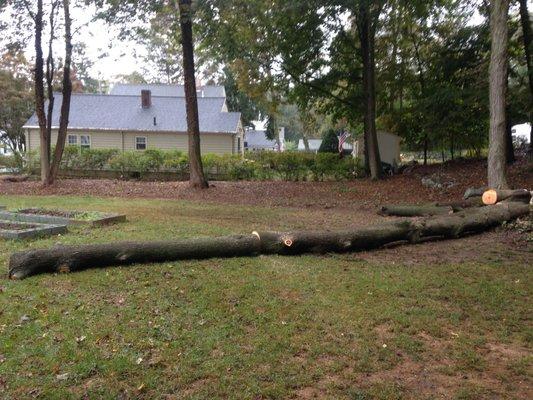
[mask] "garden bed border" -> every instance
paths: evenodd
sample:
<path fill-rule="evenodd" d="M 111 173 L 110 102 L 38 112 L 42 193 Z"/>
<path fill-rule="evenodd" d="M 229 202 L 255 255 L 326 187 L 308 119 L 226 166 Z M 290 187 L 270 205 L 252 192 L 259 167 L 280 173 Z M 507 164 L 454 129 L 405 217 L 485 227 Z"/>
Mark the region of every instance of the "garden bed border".
<path fill-rule="evenodd" d="M 126 221 L 126 215 L 122 214 L 106 213 L 102 213 L 104 217 L 91 221 L 77 220 L 75 219 L 57 216 L 48 215 L 32 214 L 20 212 L 0 211 L 0 219 L 22 222 L 33 223 L 59 225 L 80 225 L 101 226 Z"/>

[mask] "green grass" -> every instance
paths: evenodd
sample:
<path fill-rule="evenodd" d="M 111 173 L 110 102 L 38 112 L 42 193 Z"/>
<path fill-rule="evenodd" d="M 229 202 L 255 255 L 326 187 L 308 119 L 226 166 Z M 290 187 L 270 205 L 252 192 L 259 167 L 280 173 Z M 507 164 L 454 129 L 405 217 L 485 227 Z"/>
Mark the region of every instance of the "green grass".
<path fill-rule="evenodd" d="M 38 397 L 48 399 L 104 398 L 271 399 L 297 398 L 374 399 L 434 398 L 425 381 L 445 387 L 451 398 L 518 398 L 531 378 L 531 358 L 528 354 L 533 336 L 530 317 L 531 275 L 529 266 L 510 262 L 503 264 L 497 262 L 427 265 L 406 265 L 364 261 L 352 254 L 324 256 L 235 258 L 120 267 L 62 275 L 42 275 L 22 281 L 0 280 L 0 398 L 19 399 Z M 275 209 L 156 200 L 101 199 L 86 197 L 0 197 L 0 203 L 12 208 L 31 206 L 127 213 L 129 222 L 101 228 L 71 228 L 67 235 L 30 241 L 0 241 L 0 263 L 5 267 L 11 251 L 62 244 L 102 243 L 120 240 L 148 240 L 247 232 L 257 229 L 287 229 L 314 226 L 324 215 L 308 210 Z M 417 370 L 421 377 L 408 380 Z M 495 346 L 503 352 L 487 351 Z"/>

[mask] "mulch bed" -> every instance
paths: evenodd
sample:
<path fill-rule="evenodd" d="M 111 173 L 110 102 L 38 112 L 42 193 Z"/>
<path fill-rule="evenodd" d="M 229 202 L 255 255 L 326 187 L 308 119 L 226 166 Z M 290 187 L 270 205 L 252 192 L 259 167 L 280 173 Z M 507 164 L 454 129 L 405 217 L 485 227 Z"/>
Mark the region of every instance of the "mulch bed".
<path fill-rule="evenodd" d="M 61 180 L 51 187 L 43 187 L 38 181 L 16 182 L 0 182 L 0 194 L 17 195 L 86 195 L 102 197 L 155 198 L 249 205 L 309 208 L 340 208 L 353 209 L 355 205 L 360 208 L 372 208 L 385 203 L 404 203 L 417 204 L 436 201 L 451 201 L 460 199 L 466 188 L 486 186 L 486 160 L 458 160 L 443 164 L 413 167 L 406 173 L 375 182 L 368 179 L 362 179 L 346 182 L 293 182 L 271 181 L 212 182 L 209 190 L 191 190 L 186 182 L 154 182 L 107 180 L 75 179 Z M 530 188 L 533 181 L 533 173 L 525 160 L 520 160 L 509 169 L 509 181 L 513 188 Z M 422 177 L 436 178 L 445 184 L 440 188 L 433 188 L 422 185 Z"/>

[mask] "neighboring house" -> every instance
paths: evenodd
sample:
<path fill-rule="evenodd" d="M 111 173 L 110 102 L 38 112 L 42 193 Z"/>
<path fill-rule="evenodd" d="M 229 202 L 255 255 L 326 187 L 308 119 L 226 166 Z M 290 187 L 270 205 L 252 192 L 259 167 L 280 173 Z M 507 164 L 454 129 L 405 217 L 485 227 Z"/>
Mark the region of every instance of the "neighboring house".
<path fill-rule="evenodd" d="M 308 139 L 309 149 L 310 153 L 311 152 L 317 153 L 322 143 L 322 139 Z M 351 143 L 350 142 L 350 138 L 348 138 L 348 142 L 343 143 L 343 149 L 347 151 L 351 151 L 353 147 Z M 299 150 L 297 151 L 306 151 L 305 146 L 303 139 L 299 139 L 298 145 L 297 149 Z"/>
<path fill-rule="evenodd" d="M 285 128 L 281 127 L 279 131 L 279 143 L 275 140 L 267 139 L 265 130 L 246 130 L 244 134 L 244 146 L 245 150 L 250 151 L 285 151 Z"/>
<path fill-rule="evenodd" d="M 377 134 L 378 143 L 381 161 L 392 166 L 398 166 L 400 163 L 400 148 L 401 138 L 394 134 L 382 131 L 378 131 Z M 355 140 L 354 154 L 359 158 L 364 159 L 364 139 L 362 135 Z"/>
<path fill-rule="evenodd" d="M 188 151 L 188 141 L 184 89 L 183 85 L 117 84 L 109 94 L 72 94 L 68 132 L 66 144 L 83 148 L 131 150 L 141 151 L 150 148 Z M 224 87 L 219 86 L 207 86 L 198 89 L 198 104 L 202 153 L 235 154 L 243 152 L 243 130 L 240 113 L 228 112 Z M 27 150 L 34 150 L 40 147 L 40 139 L 37 118 L 35 114 L 25 123 Z M 57 92 L 52 122 L 52 144 L 56 143 L 62 95 Z"/>
<path fill-rule="evenodd" d="M 250 151 L 273 151 L 277 150 L 278 146 L 277 142 L 275 140 L 271 140 L 266 137 L 266 131 L 262 130 L 246 130 L 244 134 L 244 146 L 245 150 Z"/>
<path fill-rule="evenodd" d="M 511 131 L 513 139 L 525 143 L 530 143 L 531 139 L 531 126 L 528 122 L 523 124 L 513 126 Z"/>
<path fill-rule="evenodd" d="M 317 153 L 322 143 L 322 139 L 308 139 L 309 148 L 308 151 Z M 299 139 L 298 145 L 297 149 L 299 150 L 297 151 L 306 151 L 305 145 L 303 139 Z"/>

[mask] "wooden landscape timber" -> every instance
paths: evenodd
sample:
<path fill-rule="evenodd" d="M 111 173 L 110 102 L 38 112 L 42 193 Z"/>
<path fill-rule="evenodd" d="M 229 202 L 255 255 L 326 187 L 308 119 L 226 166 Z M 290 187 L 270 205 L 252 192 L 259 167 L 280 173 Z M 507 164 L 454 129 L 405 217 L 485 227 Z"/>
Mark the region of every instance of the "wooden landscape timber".
<path fill-rule="evenodd" d="M 507 221 L 529 214 L 531 205 L 518 202 L 510 202 L 495 205 L 468 209 L 457 213 L 417 219 L 406 219 L 339 232 L 322 231 L 318 232 L 255 232 L 250 235 L 187 239 L 163 242 L 129 242 L 75 246 L 57 246 L 50 249 L 32 250 L 15 253 L 11 256 L 9 263 L 9 277 L 13 279 L 21 279 L 41 273 L 67 272 L 118 265 L 123 265 L 221 257 L 255 256 L 262 254 L 294 255 L 308 253 L 346 252 L 370 249 L 398 243 L 415 243 L 428 240 L 456 238 L 467 234 L 481 232 Z"/>

